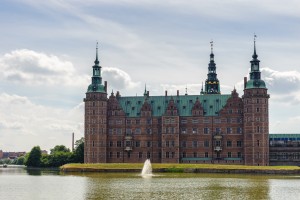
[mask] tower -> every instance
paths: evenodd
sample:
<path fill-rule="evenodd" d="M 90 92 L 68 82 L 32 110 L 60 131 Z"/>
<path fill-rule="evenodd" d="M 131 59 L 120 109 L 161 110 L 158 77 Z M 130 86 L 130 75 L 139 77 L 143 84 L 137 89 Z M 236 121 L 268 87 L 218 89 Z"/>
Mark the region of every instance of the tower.
<path fill-rule="evenodd" d="M 244 93 L 243 97 L 244 111 L 244 151 L 245 165 L 269 165 L 269 128 L 268 101 L 269 97 L 265 83 L 261 78 L 261 74 L 259 65 L 260 61 L 257 59 L 256 48 L 256 34 L 254 37 L 254 51 L 251 62 L 250 80 L 247 81 L 247 78 L 245 78 L 244 83 Z"/>
<path fill-rule="evenodd" d="M 213 41 L 211 41 L 211 47 L 210 62 L 208 66 L 208 71 L 207 78 L 205 82 L 205 94 L 220 94 L 220 88 L 219 81 L 217 77 L 216 70 L 216 65 L 214 61 L 213 46 Z M 202 91 L 201 92 L 202 94 Z"/>
<path fill-rule="evenodd" d="M 86 98 L 84 98 L 85 106 L 85 126 L 84 128 L 85 132 L 84 163 L 105 163 L 106 159 L 107 127 L 106 128 L 107 120 L 107 83 L 102 84 L 101 69 L 100 63 L 98 59 L 98 43 L 97 41 L 96 52 L 96 57 L 93 68 L 93 73 L 91 79 L 91 83 L 88 87 L 86 94 Z"/>

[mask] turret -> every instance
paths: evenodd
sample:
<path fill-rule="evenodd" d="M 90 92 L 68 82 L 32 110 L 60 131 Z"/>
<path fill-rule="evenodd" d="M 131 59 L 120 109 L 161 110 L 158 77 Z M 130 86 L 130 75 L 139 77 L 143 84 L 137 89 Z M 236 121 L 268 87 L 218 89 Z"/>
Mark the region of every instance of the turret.
<path fill-rule="evenodd" d="M 243 98 L 244 112 L 244 151 L 245 165 L 269 165 L 269 142 L 268 101 L 269 97 L 265 83 L 261 78 L 261 74 L 259 66 L 259 60 L 257 59 L 258 55 L 256 53 L 256 34 L 254 37 L 254 51 L 251 62 L 250 80 L 247 81 L 245 85 Z"/>
<path fill-rule="evenodd" d="M 85 163 L 106 163 L 106 153 L 107 121 L 107 85 L 105 81 L 105 85 L 102 84 L 101 69 L 100 63 L 98 59 L 98 44 L 97 42 L 96 51 L 96 58 L 94 64 L 92 72 L 91 83 L 88 87 L 86 94 L 86 98 L 84 98 L 85 106 L 85 137 L 84 160 Z"/>

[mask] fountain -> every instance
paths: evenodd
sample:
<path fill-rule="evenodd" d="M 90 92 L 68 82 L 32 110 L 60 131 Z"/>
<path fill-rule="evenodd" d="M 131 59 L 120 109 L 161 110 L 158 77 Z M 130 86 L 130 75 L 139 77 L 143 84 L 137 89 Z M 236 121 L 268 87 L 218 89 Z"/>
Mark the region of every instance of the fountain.
<path fill-rule="evenodd" d="M 151 176 L 152 174 L 152 168 L 151 164 L 150 159 L 147 159 L 144 163 L 144 164 L 141 175 L 144 176 Z"/>

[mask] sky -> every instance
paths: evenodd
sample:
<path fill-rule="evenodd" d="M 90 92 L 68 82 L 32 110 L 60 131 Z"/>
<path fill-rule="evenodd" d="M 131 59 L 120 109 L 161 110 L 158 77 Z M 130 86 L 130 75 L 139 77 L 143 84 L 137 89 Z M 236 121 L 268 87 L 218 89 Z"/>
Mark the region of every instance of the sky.
<path fill-rule="evenodd" d="M 294 0 L 283 1 L 275 0 L 212 0 L 208 1 L 204 0 L 118 0 L 49 0 L 45 1 L 33 0 L 1 0 L 0 12 L 0 148 L 4 151 L 29 151 L 34 146 L 38 145 L 43 149 L 48 150 L 61 143 L 71 149 L 71 136 L 74 131 L 76 140 L 84 136 L 83 127 L 84 106 L 83 99 L 89 83 L 95 58 L 96 41 L 99 41 L 99 56 L 103 80 L 108 81 L 108 91 L 120 91 L 122 96 L 130 96 L 143 95 L 145 84 L 151 95 L 163 95 L 166 89 L 170 95 L 175 95 L 178 89 L 182 95 L 187 89 L 187 93 L 193 95 L 200 93 L 202 83 L 207 77 L 210 49 L 210 41 L 214 40 L 214 51 L 218 77 L 221 85 L 221 94 L 229 94 L 235 87 L 241 97 L 243 93 L 243 77 L 248 76 L 253 52 L 253 35 L 257 35 L 257 51 L 263 78 L 267 85 L 270 96 L 270 133 L 300 133 L 300 20 L 300 1 Z"/>

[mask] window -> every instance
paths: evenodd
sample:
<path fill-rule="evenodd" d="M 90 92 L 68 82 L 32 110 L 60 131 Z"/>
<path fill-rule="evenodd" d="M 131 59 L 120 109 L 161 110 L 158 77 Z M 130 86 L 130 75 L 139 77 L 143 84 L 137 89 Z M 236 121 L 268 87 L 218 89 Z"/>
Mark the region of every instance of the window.
<path fill-rule="evenodd" d="M 140 152 L 139 151 L 138 157 L 140 158 L 144 157 L 141 155 L 144 153 Z"/>
<path fill-rule="evenodd" d="M 197 141 L 193 141 L 192 146 L 194 147 L 192 148 L 197 148 L 198 144 L 198 142 Z"/>
<path fill-rule="evenodd" d="M 169 158 L 169 152 L 166 152 L 166 158 Z"/>
<path fill-rule="evenodd" d="M 172 158 L 176 157 L 175 156 L 175 152 L 172 152 L 171 155 Z"/>
<path fill-rule="evenodd" d="M 241 127 L 238 127 L 237 129 L 237 133 L 240 134 L 243 132 Z"/>
<path fill-rule="evenodd" d="M 113 157 L 113 153 L 111 152 L 109 152 L 109 157 L 112 158 Z"/>
<path fill-rule="evenodd" d="M 140 141 L 136 141 L 135 143 L 135 147 L 140 147 Z"/>
<path fill-rule="evenodd" d="M 204 147 L 209 147 L 209 142 L 210 141 L 206 140 L 204 142 Z"/>
<path fill-rule="evenodd" d="M 237 141 L 237 147 L 242 147 L 242 141 Z"/>
<path fill-rule="evenodd" d="M 121 128 L 117 128 L 116 130 L 118 135 L 121 135 L 122 133 L 122 129 Z"/>
<path fill-rule="evenodd" d="M 241 158 L 242 156 L 241 152 L 238 152 L 237 155 L 238 158 Z"/>
<path fill-rule="evenodd" d="M 126 129 L 126 134 L 129 135 L 133 132 L 132 131 L 131 129 Z"/>
<path fill-rule="evenodd" d="M 171 146 L 174 147 L 175 147 L 175 141 L 171 141 Z"/>
<path fill-rule="evenodd" d="M 195 134 L 198 132 L 197 128 L 192 128 L 192 133 Z"/>
<path fill-rule="evenodd" d="M 110 141 L 109 144 L 110 147 L 113 147 L 113 141 Z"/>
<path fill-rule="evenodd" d="M 150 152 L 147 152 L 147 158 L 149 159 L 151 156 Z"/>
<path fill-rule="evenodd" d="M 166 141 L 165 144 L 166 147 L 169 147 L 170 146 L 169 141 Z"/>
<path fill-rule="evenodd" d="M 186 152 L 183 152 L 182 155 L 183 158 L 187 157 L 186 156 Z"/>
<path fill-rule="evenodd" d="M 220 133 L 221 132 L 221 128 L 217 127 L 216 129 L 216 133 Z"/>
<path fill-rule="evenodd" d="M 258 125 L 257 127 L 257 131 L 259 134 L 260 130 L 260 127 Z"/>
<path fill-rule="evenodd" d="M 197 119 L 193 119 L 192 122 L 194 124 L 198 124 L 199 122 L 199 120 Z"/>
<path fill-rule="evenodd" d="M 221 141 L 217 140 L 216 142 L 215 140 L 215 146 L 220 147 L 221 145 Z"/>
<path fill-rule="evenodd" d="M 117 158 L 120 158 L 120 152 L 117 152 Z"/>
<path fill-rule="evenodd" d="M 182 141 L 182 147 L 186 147 L 186 141 Z"/>
<path fill-rule="evenodd" d="M 205 156 L 204 154 L 205 158 L 208 158 L 209 155 L 208 152 L 205 152 Z"/>
<path fill-rule="evenodd" d="M 195 159 L 197 156 L 197 152 L 194 152 L 193 155 Z"/>
<path fill-rule="evenodd" d="M 181 122 L 182 124 L 186 124 L 187 122 L 187 120 L 186 119 L 182 119 Z"/>
<path fill-rule="evenodd" d="M 232 153 L 230 152 L 228 152 L 227 155 L 228 158 L 231 158 L 232 157 Z"/>
<path fill-rule="evenodd" d="M 147 124 L 150 125 L 152 122 L 151 118 L 148 118 L 147 120 Z"/>
<path fill-rule="evenodd" d="M 138 118 L 136 121 L 136 124 L 140 125 L 138 124 L 140 124 L 140 120 Z"/>
<path fill-rule="evenodd" d="M 186 132 L 186 128 L 181 128 L 181 133 L 185 134 Z"/>
<path fill-rule="evenodd" d="M 228 134 L 232 133 L 232 128 L 227 127 L 227 134 Z"/>
<path fill-rule="evenodd" d="M 232 141 L 227 141 L 227 147 L 232 147 Z"/>
<path fill-rule="evenodd" d="M 204 128 L 204 134 L 208 134 L 209 132 L 209 128 L 205 127 L 207 128 Z"/>
<path fill-rule="evenodd" d="M 256 112 L 259 112 L 259 108 L 256 108 Z"/>
<path fill-rule="evenodd" d="M 257 146 L 260 146 L 260 142 L 261 141 L 257 140 Z"/>
<path fill-rule="evenodd" d="M 141 134 L 141 129 L 140 128 L 136 128 L 135 130 L 135 134 Z"/>
<path fill-rule="evenodd" d="M 117 147 L 122 147 L 122 142 L 121 141 L 117 141 Z"/>
<path fill-rule="evenodd" d="M 119 125 L 123 124 L 122 123 L 122 121 L 123 120 L 120 119 L 116 120 L 116 124 Z"/>
<path fill-rule="evenodd" d="M 151 128 L 147 128 L 147 134 L 152 134 L 152 132 Z"/>
<path fill-rule="evenodd" d="M 151 147 L 151 141 L 147 141 L 147 147 Z"/>
<path fill-rule="evenodd" d="M 131 120 L 129 119 L 127 119 L 126 122 L 127 124 L 131 124 Z"/>

